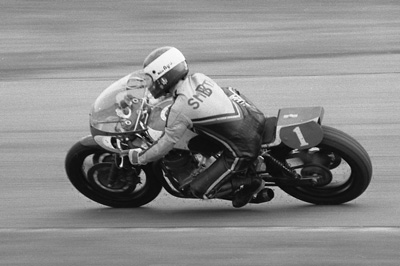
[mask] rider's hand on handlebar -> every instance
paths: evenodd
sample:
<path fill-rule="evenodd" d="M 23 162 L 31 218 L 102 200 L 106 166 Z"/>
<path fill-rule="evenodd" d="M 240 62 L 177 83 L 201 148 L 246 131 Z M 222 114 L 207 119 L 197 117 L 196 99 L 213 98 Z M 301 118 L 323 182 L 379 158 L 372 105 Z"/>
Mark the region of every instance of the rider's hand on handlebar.
<path fill-rule="evenodd" d="M 135 148 L 137 149 L 130 149 L 128 153 L 129 158 L 129 162 L 130 161 L 132 165 L 139 165 L 141 164 L 139 158 L 139 154 L 144 150 L 140 148 Z"/>

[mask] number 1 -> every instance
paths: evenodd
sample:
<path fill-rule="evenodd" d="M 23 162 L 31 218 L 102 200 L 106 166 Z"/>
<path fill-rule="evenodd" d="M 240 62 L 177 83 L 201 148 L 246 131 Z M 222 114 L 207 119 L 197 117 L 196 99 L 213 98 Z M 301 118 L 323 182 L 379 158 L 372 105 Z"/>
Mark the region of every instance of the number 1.
<path fill-rule="evenodd" d="M 301 131 L 299 126 L 298 126 L 293 129 L 294 134 L 295 132 L 300 142 L 300 146 L 306 146 L 310 144 L 308 143 L 307 143 Z"/>

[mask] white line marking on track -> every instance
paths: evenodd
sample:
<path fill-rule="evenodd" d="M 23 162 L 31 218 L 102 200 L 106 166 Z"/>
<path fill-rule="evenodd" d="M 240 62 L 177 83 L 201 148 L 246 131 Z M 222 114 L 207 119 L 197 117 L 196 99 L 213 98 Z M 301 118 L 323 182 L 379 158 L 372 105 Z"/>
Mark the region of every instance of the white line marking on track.
<path fill-rule="evenodd" d="M 205 231 L 209 232 L 212 231 L 235 231 L 258 232 L 395 232 L 400 233 L 400 227 L 192 227 L 170 228 L 159 228 L 151 227 L 147 228 L 143 227 L 139 228 L 111 227 L 103 227 L 99 228 L 0 228 L 0 233 L 43 233 L 50 232 L 48 233 L 71 232 L 111 232 L 109 231 L 118 232 L 146 232 L 150 233 L 157 232 L 188 232 Z"/>

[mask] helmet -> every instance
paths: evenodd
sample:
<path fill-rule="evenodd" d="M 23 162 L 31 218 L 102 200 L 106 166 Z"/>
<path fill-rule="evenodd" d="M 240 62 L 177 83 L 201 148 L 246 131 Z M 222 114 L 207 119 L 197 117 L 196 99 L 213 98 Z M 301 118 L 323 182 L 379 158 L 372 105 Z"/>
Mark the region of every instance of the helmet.
<path fill-rule="evenodd" d="M 150 87 L 150 92 L 155 98 L 159 98 L 160 96 L 164 95 L 169 92 L 171 88 L 175 86 L 178 82 L 186 76 L 188 72 L 188 67 L 184 55 L 177 49 L 173 47 L 161 47 L 151 52 L 145 59 L 143 64 L 144 72 L 152 77 L 153 82 L 153 86 Z"/>

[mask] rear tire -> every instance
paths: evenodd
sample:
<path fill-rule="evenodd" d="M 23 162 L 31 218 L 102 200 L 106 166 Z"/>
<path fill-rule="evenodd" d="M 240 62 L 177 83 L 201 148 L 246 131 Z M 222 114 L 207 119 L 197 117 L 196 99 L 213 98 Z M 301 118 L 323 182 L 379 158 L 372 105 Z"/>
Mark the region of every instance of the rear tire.
<path fill-rule="evenodd" d="M 77 190 L 88 198 L 100 204 L 116 208 L 132 208 L 139 207 L 148 203 L 155 199 L 161 191 L 161 184 L 156 180 L 151 164 L 138 167 L 131 171 L 122 169 L 118 170 L 123 177 L 111 187 L 107 185 L 105 180 L 114 162 L 112 153 L 105 150 L 96 145 L 83 145 L 82 142 L 78 142 L 70 149 L 66 157 L 65 164 L 65 168 L 69 179 L 72 184 Z M 132 171 L 137 173 L 137 175 L 132 175 Z"/>
<path fill-rule="evenodd" d="M 300 187 L 279 185 L 279 187 L 288 194 L 300 200 L 314 204 L 323 205 L 334 205 L 348 202 L 360 196 L 366 190 L 370 183 L 372 175 L 372 166 L 370 158 L 368 154 L 362 146 L 353 138 L 347 134 L 341 131 L 328 126 L 323 126 L 324 137 L 320 144 L 314 148 L 308 150 L 308 155 L 317 152 L 319 157 L 322 153 L 325 158 L 331 158 L 329 162 L 325 164 L 325 168 L 332 172 L 332 180 L 329 184 L 322 186 L 304 186 Z M 296 150 L 291 152 L 290 157 L 296 157 Z M 301 168 L 297 168 L 296 171 L 301 172 Z M 305 162 L 310 165 L 313 161 Z"/>

